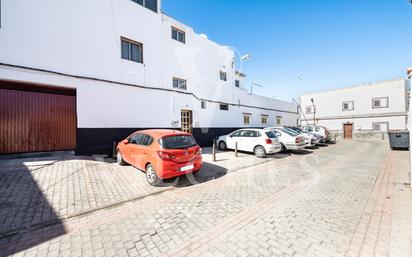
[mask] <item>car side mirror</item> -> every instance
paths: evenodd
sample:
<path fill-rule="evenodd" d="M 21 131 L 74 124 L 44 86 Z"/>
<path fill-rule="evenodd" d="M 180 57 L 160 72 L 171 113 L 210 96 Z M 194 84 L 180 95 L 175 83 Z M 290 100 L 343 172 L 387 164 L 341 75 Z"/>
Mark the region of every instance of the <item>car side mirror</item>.
<path fill-rule="evenodd" d="M 127 139 L 122 142 L 126 145 L 130 143 L 128 139 Z"/>

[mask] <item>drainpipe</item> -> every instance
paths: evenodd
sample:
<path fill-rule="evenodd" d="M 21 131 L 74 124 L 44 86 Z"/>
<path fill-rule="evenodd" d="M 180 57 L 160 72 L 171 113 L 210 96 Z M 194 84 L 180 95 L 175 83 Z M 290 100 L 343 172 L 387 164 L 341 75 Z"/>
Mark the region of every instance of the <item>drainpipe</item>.
<path fill-rule="evenodd" d="M 407 82 L 408 84 L 407 89 L 409 93 L 408 99 L 407 100 L 407 104 L 409 103 L 408 113 L 407 116 L 409 133 L 410 145 L 409 149 L 410 151 L 410 176 L 411 174 L 410 179 L 411 177 L 410 185 L 412 188 L 412 125 L 411 116 L 410 116 L 412 113 L 411 95 L 412 79 L 412 67 L 409 67 L 407 70 Z M 412 0 L 411 0 L 411 2 L 412 4 Z"/>

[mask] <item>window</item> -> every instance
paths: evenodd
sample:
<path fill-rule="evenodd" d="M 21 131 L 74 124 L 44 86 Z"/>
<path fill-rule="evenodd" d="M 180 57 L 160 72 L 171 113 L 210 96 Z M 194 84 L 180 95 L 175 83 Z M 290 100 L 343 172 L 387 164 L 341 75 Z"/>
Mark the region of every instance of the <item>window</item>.
<path fill-rule="evenodd" d="M 205 101 L 201 101 L 201 109 L 206 109 L 206 102 Z"/>
<path fill-rule="evenodd" d="M 388 108 L 389 106 L 389 97 L 382 97 L 380 98 L 376 98 L 372 99 L 372 108 Z"/>
<path fill-rule="evenodd" d="M 242 130 L 237 130 L 239 131 L 236 131 L 229 135 L 232 137 L 239 137 L 242 132 Z"/>
<path fill-rule="evenodd" d="M 142 48 L 143 47 L 141 43 L 136 42 L 125 38 L 121 38 L 121 58 L 135 62 L 142 63 L 143 63 Z"/>
<path fill-rule="evenodd" d="M 243 124 L 245 125 L 249 125 L 250 123 L 250 114 L 243 114 Z"/>
<path fill-rule="evenodd" d="M 160 145 L 165 149 L 183 149 L 193 147 L 197 145 L 197 144 L 193 136 L 179 135 L 175 136 L 168 136 L 164 137 L 159 140 Z"/>
<path fill-rule="evenodd" d="M 236 136 L 239 137 L 260 137 L 261 135 L 258 131 L 250 130 L 240 130 Z"/>
<path fill-rule="evenodd" d="M 268 138 L 277 138 L 276 134 L 272 131 L 266 131 L 265 134 L 266 134 Z"/>
<path fill-rule="evenodd" d="M 354 109 L 354 101 L 345 101 L 347 102 L 343 102 L 342 105 L 342 110 L 345 111 L 353 111 Z"/>
<path fill-rule="evenodd" d="M 153 142 L 153 138 L 149 135 L 140 133 L 136 133 L 129 137 L 128 141 L 130 142 L 128 143 L 140 145 L 147 146 L 151 145 Z"/>
<path fill-rule="evenodd" d="M 143 135 L 141 138 L 139 143 L 138 141 L 138 144 L 145 146 L 150 146 L 152 144 L 153 140 L 153 138 L 151 136 L 144 134 Z"/>
<path fill-rule="evenodd" d="M 132 1 L 137 3 L 155 12 L 157 12 L 157 0 L 132 0 Z"/>
<path fill-rule="evenodd" d="M 228 111 L 229 109 L 229 108 L 228 104 L 220 104 L 220 110 L 223 110 Z"/>
<path fill-rule="evenodd" d="M 240 81 L 239 80 L 235 80 L 235 87 L 239 88 L 240 86 Z"/>
<path fill-rule="evenodd" d="M 261 123 L 263 124 L 267 124 L 268 116 L 269 115 L 262 115 L 261 118 Z"/>
<path fill-rule="evenodd" d="M 143 134 L 139 133 L 135 134 L 133 134 L 133 135 L 129 137 L 128 142 L 132 144 L 139 144 L 140 141 L 143 136 Z"/>
<path fill-rule="evenodd" d="M 315 106 L 307 106 L 306 109 L 306 114 L 313 114 L 315 111 Z"/>
<path fill-rule="evenodd" d="M 172 39 L 173 39 L 182 43 L 185 43 L 185 32 L 174 27 L 173 26 L 171 30 L 172 34 Z"/>
<path fill-rule="evenodd" d="M 372 127 L 373 131 L 380 131 L 384 132 L 389 130 L 389 123 L 387 122 L 374 122 L 373 124 L 372 122 Z"/>
<path fill-rule="evenodd" d="M 277 125 L 281 125 L 281 121 L 282 117 L 281 116 L 277 116 L 276 119 L 276 123 Z"/>
<path fill-rule="evenodd" d="M 173 88 L 175 88 L 185 90 L 187 89 L 187 84 L 186 80 L 178 78 L 173 78 Z"/>
<path fill-rule="evenodd" d="M 220 80 L 225 81 L 227 81 L 227 73 L 222 71 L 220 71 Z"/>

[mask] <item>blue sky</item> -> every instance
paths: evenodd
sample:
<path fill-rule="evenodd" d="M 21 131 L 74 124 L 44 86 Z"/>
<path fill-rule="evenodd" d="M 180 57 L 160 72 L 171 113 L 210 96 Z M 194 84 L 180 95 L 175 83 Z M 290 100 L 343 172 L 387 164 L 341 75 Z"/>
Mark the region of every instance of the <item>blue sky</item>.
<path fill-rule="evenodd" d="M 253 57 L 243 64 L 243 70 L 247 75 L 248 88 L 251 82 L 261 83 L 265 87 L 254 89 L 255 93 L 289 101 L 296 96 L 296 77 L 300 75 L 303 79 L 300 83 L 300 92 L 310 92 L 400 77 L 404 77 L 408 66 L 412 66 L 412 4 L 407 0 L 258 0 L 251 1 L 235 0 L 162 0 L 162 9 L 165 13 L 190 26 L 198 33 L 205 33 L 212 40 L 224 45 L 234 46 L 243 54 L 249 53 Z"/>

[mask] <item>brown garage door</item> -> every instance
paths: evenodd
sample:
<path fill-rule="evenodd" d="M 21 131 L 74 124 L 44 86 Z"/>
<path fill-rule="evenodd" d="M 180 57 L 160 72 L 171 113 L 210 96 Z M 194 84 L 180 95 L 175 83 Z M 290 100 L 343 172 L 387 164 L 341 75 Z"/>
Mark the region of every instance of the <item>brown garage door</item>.
<path fill-rule="evenodd" d="M 7 82 L 0 82 L 0 153 L 13 153 L 70 150 L 75 148 L 76 142 L 76 100 L 75 91 L 71 90 L 47 87 L 36 87 L 29 85 L 18 84 Z"/>

